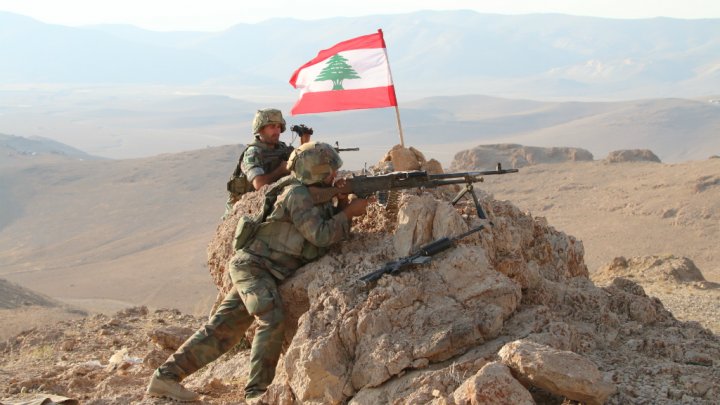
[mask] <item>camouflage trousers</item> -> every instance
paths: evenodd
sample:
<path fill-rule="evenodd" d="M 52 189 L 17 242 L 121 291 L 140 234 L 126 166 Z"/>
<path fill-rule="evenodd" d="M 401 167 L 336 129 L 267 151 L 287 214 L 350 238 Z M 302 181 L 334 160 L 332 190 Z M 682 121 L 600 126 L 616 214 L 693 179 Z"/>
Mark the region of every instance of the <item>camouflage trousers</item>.
<path fill-rule="evenodd" d="M 237 201 L 241 198 L 242 194 L 238 194 L 230 193 L 229 192 L 225 207 L 225 211 L 222 217 L 221 216 L 221 220 L 225 220 L 232 212 L 234 206 Z"/>
<path fill-rule="evenodd" d="M 247 397 L 262 393 L 273 380 L 277 363 L 281 352 L 284 333 L 284 317 L 281 299 L 278 292 L 276 279 L 263 267 L 251 261 L 246 253 L 240 252 L 231 260 L 230 275 L 234 285 L 207 323 L 193 334 L 157 371 L 159 375 L 179 381 L 213 361 L 239 343 L 254 319 L 258 325 L 252 344 L 250 358 L 250 371 L 245 391 Z"/>

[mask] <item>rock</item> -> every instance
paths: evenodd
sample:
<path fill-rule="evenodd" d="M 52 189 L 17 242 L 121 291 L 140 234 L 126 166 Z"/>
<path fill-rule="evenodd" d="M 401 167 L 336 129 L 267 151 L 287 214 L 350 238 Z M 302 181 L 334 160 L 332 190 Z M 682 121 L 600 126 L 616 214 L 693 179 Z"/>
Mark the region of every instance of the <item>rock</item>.
<path fill-rule="evenodd" d="M 524 386 L 513 377 L 508 367 L 498 362 L 493 362 L 486 365 L 474 376 L 468 379 L 454 391 L 453 398 L 456 405 L 499 405 L 504 404 L 511 405 L 536 404 L 531 395 Z"/>
<path fill-rule="evenodd" d="M 513 374 L 528 384 L 544 389 L 552 393 L 574 400 L 593 405 L 599 405 L 604 404 L 609 396 L 616 391 L 614 385 L 604 380 L 603 376 L 595 364 L 586 358 L 572 352 L 558 350 L 525 340 L 518 340 L 505 345 L 498 353 L 503 363 L 512 369 Z"/>
<path fill-rule="evenodd" d="M 700 282 L 705 281 L 704 276 L 691 259 L 684 257 L 677 257 L 673 255 L 667 255 L 663 256 L 644 256 L 627 259 L 623 257 L 617 257 L 610 263 L 599 268 L 593 276 L 593 280 L 600 283 L 606 283 L 617 277 L 629 278 L 651 282 L 674 282 L 678 283 L 687 282 Z"/>
<path fill-rule="evenodd" d="M 695 193 L 699 193 L 704 192 L 709 189 L 720 186 L 720 176 L 710 175 L 705 175 L 707 176 L 702 176 L 697 179 L 694 188 Z"/>
<path fill-rule="evenodd" d="M 151 340 L 161 349 L 175 350 L 181 346 L 195 331 L 189 328 L 172 325 L 152 330 L 148 334 Z"/>
<path fill-rule="evenodd" d="M 481 145 L 469 150 L 458 152 L 455 156 L 450 166 L 450 172 L 458 172 L 477 170 L 487 170 L 494 167 L 499 163 L 506 168 L 518 168 L 545 163 L 557 163 L 569 161 L 593 161 L 593 155 L 585 149 L 564 147 L 549 147 L 551 148 L 525 146 L 517 144 L 490 144 L 488 145 Z"/>
<path fill-rule="evenodd" d="M 150 370 L 154 370 L 164 363 L 175 350 L 153 348 L 150 352 L 148 352 L 145 356 L 142 361 L 143 365 Z"/>
<path fill-rule="evenodd" d="M 641 161 L 654 162 L 661 163 L 661 160 L 651 151 L 647 149 L 634 149 L 630 150 L 618 150 L 610 152 L 603 162 L 611 163 L 630 162 L 637 162 Z"/>
<path fill-rule="evenodd" d="M 406 148 L 396 144 L 386 155 L 383 161 L 391 161 L 395 171 L 400 171 L 419 170 L 421 166 L 425 163 L 425 159 L 423 155 L 413 147 Z"/>
<path fill-rule="evenodd" d="M 426 171 L 429 174 L 440 174 L 444 173 L 441 163 L 435 159 L 431 159 L 421 165 L 420 170 Z"/>

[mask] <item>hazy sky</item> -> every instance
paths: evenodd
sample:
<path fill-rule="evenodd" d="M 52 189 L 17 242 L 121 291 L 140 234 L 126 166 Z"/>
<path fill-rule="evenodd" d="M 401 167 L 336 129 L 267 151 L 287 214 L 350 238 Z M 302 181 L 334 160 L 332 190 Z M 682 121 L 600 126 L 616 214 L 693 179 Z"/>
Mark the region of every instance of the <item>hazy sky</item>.
<path fill-rule="evenodd" d="M 355 16 L 402 13 L 425 9 L 436 10 L 467 9 L 485 13 L 513 14 L 536 13 L 557 13 L 615 18 L 648 18 L 660 16 L 679 18 L 720 18 L 720 0 L 360 0 L 354 1 L 328 0 L 90 0 L 0 0 L 0 11 L 7 11 L 29 16 L 44 22 L 74 26 L 88 24 L 111 23 L 127 23 L 154 30 L 190 30 L 219 31 L 238 23 L 255 23 L 275 17 L 292 17 L 306 20 L 342 16 Z"/>

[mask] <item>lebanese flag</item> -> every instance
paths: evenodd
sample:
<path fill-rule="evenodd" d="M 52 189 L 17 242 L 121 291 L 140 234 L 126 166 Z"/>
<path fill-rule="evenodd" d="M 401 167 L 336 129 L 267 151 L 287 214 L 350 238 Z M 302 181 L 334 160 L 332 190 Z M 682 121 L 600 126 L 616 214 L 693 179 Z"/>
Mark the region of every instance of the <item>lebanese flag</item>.
<path fill-rule="evenodd" d="M 289 81 L 294 88 L 300 89 L 300 97 L 291 111 L 291 115 L 345 110 L 389 107 L 397 105 L 396 98 L 383 37 L 381 29 L 377 33 L 354 38 L 337 44 L 330 48 L 320 51 L 317 56 L 296 70 Z"/>

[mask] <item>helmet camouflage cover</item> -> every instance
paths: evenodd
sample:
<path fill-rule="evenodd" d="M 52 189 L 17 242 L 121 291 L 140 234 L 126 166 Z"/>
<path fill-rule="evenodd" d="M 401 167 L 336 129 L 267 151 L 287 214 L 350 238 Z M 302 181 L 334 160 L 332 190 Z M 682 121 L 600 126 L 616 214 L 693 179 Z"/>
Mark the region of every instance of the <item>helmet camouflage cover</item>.
<path fill-rule="evenodd" d="M 282 114 L 280 110 L 272 108 L 265 108 L 257 111 L 254 117 L 252 125 L 253 129 L 253 134 L 257 134 L 261 131 L 264 126 L 271 124 L 281 124 L 281 132 L 283 132 L 286 130 L 286 122 L 282 116 Z"/>
<path fill-rule="evenodd" d="M 329 144 L 318 142 L 309 142 L 300 146 L 292 152 L 289 158 L 287 167 L 298 180 L 307 185 L 321 183 L 333 170 L 337 170 L 341 167 L 343 162 L 337 151 Z"/>

